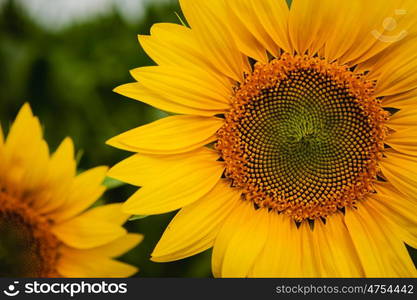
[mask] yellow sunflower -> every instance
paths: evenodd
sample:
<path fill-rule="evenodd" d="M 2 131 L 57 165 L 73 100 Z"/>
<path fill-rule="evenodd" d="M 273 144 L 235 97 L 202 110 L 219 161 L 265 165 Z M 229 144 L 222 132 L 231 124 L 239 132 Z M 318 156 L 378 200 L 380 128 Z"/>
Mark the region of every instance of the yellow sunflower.
<path fill-rule="evenodd" d="M 0 126 L 0 276 L 13 277 L 121 277 L 130 276 L 138 271 L 135 267 L 113 259 L 137 245 L 143 237 L 138 234 L 129 234 L 122 226 L 129 216 L 121 211 L 119 203 L 100 206 L 87 210 L 102 194 L 106 188 L 101 185 L 107 171 L 107 167 L 98 167 L 77 175 L 73 144 L 70 138 L 65 139 L 53 154 L 49 155 L 48 147 L 42 136 L 42 131 L 39 121 L 32 113 L 29 105 L 25 104 L 20 111 L 5 140 Z"/>
<path fill-rule="evenodd" d="M 158 214 L 180 209 L 152 253 L 152 261 L 163 262 L 181 259 L 213 247 L 212 270 L 215 277 L 409 277 L 417 274 L 405 244 L 417 248 L 417 54 L 417 1 L 374 1 L 294 0 L 289 8 L 285 0 L 184 0 L 179 2 L 190 28 L 175 24 L 157 24 L 152 27 L 150 36 L 139 36 L 141 45 L 158 66 L 141 67 L 130 71 L 136 82 L 116 87 L 116 92 L 166 111 L 177 114 L 129 131 L 109 140 L 110 145 L 137 153 L 109 170 L 111 176 L 141 187 L 123 206 L 125 212 L 144 215 Z"/>

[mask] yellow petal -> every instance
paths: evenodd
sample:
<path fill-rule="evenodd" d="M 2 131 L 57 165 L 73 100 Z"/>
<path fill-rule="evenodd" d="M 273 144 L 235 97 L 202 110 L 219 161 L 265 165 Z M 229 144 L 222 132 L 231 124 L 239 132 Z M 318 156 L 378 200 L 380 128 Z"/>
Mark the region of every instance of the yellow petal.
<path fill-rule="evenodd" d="M 397 131 L 400 131 L 410 129 L 410 127 L 415 126 L 416 123 L 417 125 L 417 109 L 413 108 L 409 108 L 411 109 L 402 109 L 396 113 L 392 116 L 391 116 L 387 125 L 391 128 Z"/>
<path fill-rule="evenodd" d="M 270 225 L 270 213 L 265 209 L 255 210 L 252 202 L 241 202 L 229 216 L 222 227 L 215 241 L 213 251 L 212 264 L 213 274 L 217 277 L 246 277 L 265 245 Z"/>
<path fill-rule="evenodd" d="M 151 66 L 149 67 L 143 67 L 132 70 L 131 73 L 134 78 L 148 89 L 163 96 L 171 101 L 180 103 L 188 106 L 206 110 L 225 110 L 229 108 L 229 102 L 232 91 L 232 86 L 225 87 L 223 82 L 209 72 L 203 71 L 195 71 L 192 69 L 164 66 Z"/>
<path fill-rule="evenodd" d="M 272 226 L 280 226 L 279 232 L 281 236 L 269 236 L 267 244 L 257 260 L 250 274 L 251 277 L 321 277 L 325 276 L 321 260 L 321 253 L 317 241 L 313 239 L 315 235 L 307 222 L 303 222 L 298 228 L 292 219 L 284 215 L 283 216 L 272 213 L 271 218 Z M 271 259 L 276 259 L 268 265 L 266 261 L 267 257 L 265 257 L 266 253 L 271 254 Z M 274 255 L 270 252 L 276 252 Z M 270 249 L 265 248 L 270 246 Z"/>
<path fill-rule="evenodd" d="M 277 56 L 279 55 L 280 49 L 277 45 L 272 39 L 266 31 L 260 20 L 257 15 L 257 13 L 253 6 L 251 0 L 228 0 L 226 2 L 229 10 L 233 13 L 230 15 L 235 16 L 233 24 L 230 28 L 237 28 L 236 24 L 240 27 L 244 26 L 249 33 L 245 35 L 254 37 L 257 41 L 263 48 L 268 50 L 272 55 Z"/>
<path fill-rule="evenodd" d="M 320 248 L 321 245 L 316 242 L 320 239 L 317 239 L 316 232 L 312 231 L 308 222 L 303 222 L 298 229 L 299 231 L 301 251 L 301 262 L 303 273 L 303 277 L 325 277 L 333 271 L 331 269 L 327 270 L 324 269 L 322 259 L 322 255 L 321 250 L 325 249 L 322 247 Z M 319 220 L 316 222 L 318 227 L 321 225 Z"/>
<path fill-rule="evenodd" d="M 218 11 L 224 11 L 224 1 L 220 0 L 212 0 L 209 2 L 202 0 L 181 0 L 180 3 L 182 10 L 195 35 L 198 39 L 201 48 L 204 49 L 207 56 L 211 61 L 213 65 L 215 65 L 224 72 L 224 74 L 237 81 L 242 80 L 244 72 L 249 70 L 248 64 L 239 51 L 230 33 L 224 25 L 221 24 L 225 21 L 216 16 Z"/>
<path fill-rule="evenodd" d="M 382 171 L 384 175 L 391 184 L 397 189 L 412 199 L 417 199 L 417 159 L 413 157 L 407 155 L 392 151 L 385 151 L 387 157 L 380 161 L 380 166 Z"/>
<path fill-rule="evenodd" d="M 2 157 L 2 162 L 0 165 L 0 180 L 1 180 L 5 181 L 6 179 L 4 174 L 7 174 L 5 170 L 7 170 L 9 162 L 8 163 L 9 158 L 6 155 L 5 150 L 3 132 L 2 133 L 1 123 L 0 126 L 0 157 Z"/>
<path fill-rule="evenodd" d="M 90 212 L 64 222 L 57 224 L 52 227 L 52 232 L 62 241 L 67 245 L 79 249 L 85 249 L 97 247 L 113 241 L 121 237 L 126 234 L 126 230 L 116 223 L 110 221 L 110 218 L 106 219 L 99 217 L 93 213 L 94 209 Z M 100 207 L 102 211 L 104 207 L 106 210 L 106 214 L 111 213 L 108 206 L 110 205 Z M 113 210 L 113 214 L 120 215 L 118 212 Z"/>
<path fill-rule="evenodd" d="M 69 138 L 65 138 L 60 145 L 51 157 L 50 162 L 50 172 L 49 176 L 61 179 L 75 176 L 76 170 L 76 163 L 74 157 L 74 146 L 72 140 Z"/>
<path fill-rule="evenodd" d="M 216 152 L 207 151 L 199 155 L 193 155 L 188 158 L 184 159 L 175 168 L 170 168 L 165 170 L 152 182 L 144 186 L 127 200 L 124 204 L 123 208 L 126 213 L 145 215 L 165 213 L 179 208 L 189 204 L 199 199 L 212 189 L 219 179 L 224 169 L 224 165 L 220 162 L 215 161 L 217 154 Z"/>
<path fill-rule="evenodd" d="M 158 65 L 165 66 L 174 66 L 197 71 L 207 70 L 211 75 L 215 77 L 226 86 L 230 86 L 232 83 L 229 78 L 221 73 L 210 61 L 205 53 L 204 49 L 201 48 L 192 30 L 186 27 L 176 24 L 162 23 L 152 25 L 150 36 L 139 36 L 139 42 L 146 52 Z"/>
<path fill-rule="evenodd" d="M 377 200 L 372 202 L 374 207 L 383 207 L 387 208 L 384 210 L 389 217 L 395 218 L 395 221 L 403 227 L 408 229 L 413 230 L 417 233 L 417 226 L 416 228 L 417 218 L 415 212 L 417 208 L 417 202 L 404 195 L 403 193 L 394 187 L 391 183 L 387 182 L 382 182 L 374 185 L 376 193 L 370 195 L 371 198 Z"/>
<path fill-rule="evenodd" d="M 388 47 L 389 43 L 381 42 L 376 35 L 380 35 L 383 37 L 385 33 L 383 26 L 384 19 L 392 15 L 394 11 L 393 6 L 393 2 L 386 1 L 383 5 L 376 5 L 372 3 L 364 1 L 353 1 L 351 5 L 344 7 L 340 14 L 348 16 L 349 21 L 344 24 L 341 24 L 336 28 L 340 30 L 342 34 L 347 34 L 348 40 L 346 40 L 346 46 L 343 46 L 344 42 L 337 37 L 336 31 L 333 38 L 335 39 L 334 47 L 338 48 L 336 42 L 341 42 L 342 48 L 345 50 L 342 57 L 338 57 L 342 63 L 348 63 L 352 64 L 359 63 L 379 53 L 382 49 L 378 47 L 384 46 Z M 367 12 L 369 13 L 369 18 L 363 18 L 363 14 Z M 352 28 L 350 32 L 345 28 L 348 26 Z"/>
<path fill-rule="evenodd" d="M 5 144 L 4 155 L 9 158 L 11 164 L 8 176 L 12 177 L 15 185 L 20 184 L 20 190 L 35 190 L 41 186 L 45 179 L 46 167 L 49 157 L 49 153 L 48 146 L 43 139 L 42 129 L 38 118 L 34 117 L 29 105 L 25 103 L 19 112 L 10 130 Z M 22 151 L 22 149 L 30 149 L 30 151 Z"/>
<path fill-rule="evenodd" d="M 327 22 L 332 13 L 334 13 L 334 1 L 328 0 L 313 1 L 309 0 L 293 0 L 289 12 L 289 16 L 288 23 L 289 33 L 293 48 L 298 54 L 304 54 L 307 50 L 312 56 L 322 47 L 326 40 L 329 30 L 329 26 Z"/>
<path fill-rule="evenodd" d="M 386 138 L 385 143 L 396 150 L 402 153 L 413 156 L 417 156 L 417 126 L 414 125 L 405 130 L 397 131 L 391 134 Z"/>
<path fill-rule="evenodd" d="M 346 209 L 345 221 L 358 254 L 364 268 L 366 277 L 414 277 L 417 273 L 413 263 L 403 242 L 393 231 L 384 220 L 369 204 L 373 200 L 368 200 L 361 203 L 357 209 Z"/>
<path fill-rule="evenodd" d="M 215 133 L 224 123 L 223 119 L 185 115 L 183 116 L 172 116 L 161 119 L 149 124 L 130 130 L 107 141 L 108 144 L 114 147 L 134 152 L 153 154 L 172 154 L 190 151 L 196 149 L 216 140 Z"/>
<path fill-rule="evenodd" d="M 140 35 L 138 38 L 141 45 L 147 54 L 159 65 L 186 67 L 211 67 L 210 63 L 206 61 L 199 48 L 199 46 L 193 34 L 191 29 L 181 25 L 168 23 L 158 23 L 151 26 L 151 36 Z"/>
<path fill-rule="evenodd" d="M 186 104 L 194 104 L 182 98 L 182 102 L 171 101 L 170 97 L 166 97 L 156 91 L 153 91 L 145 87 L 142 83 L 135 82 L 122 85 L 114 89 L 114 91 L 120 94 L 133 99 L 138 100 L 142 102 L 164 111 L 181 114 L 187 114 L 205 116 L 212 116 L 217 114 L 224 113 L 224 110 L 216 110 L 216 108 L 212 108 L 207 110 L 201 108 L 199 103 L 194 103 L 196 107 L 189 106 Z"/>
<path fill-rule="evenodd" d="M 217 184 L 210 192 L 197 201 L 181 209 L 168 226 L 154 250 L 152 254 L 152 260 L 158 262 L 163 262 L 181 259 L 201 252 L 212 247 L 215 238 L 225 219 L 236 206 L 240 200 L 240 191 L 230 187 L 229 183 L 221 180 Z"/>
<path fill-rule="evenodd" d="M 256 14 L 259 21 L 262 25 L 264 29 L 269 35 L 274 43 L 279 47 L 283 49 L 287 52 L 291 52 L 292 50 L 289 36 L 288 31 L 288 23 L 289 9 L 287 4 L 285 0 L 265 0 L 261 1 L 255 0 L 250 0 L 252 6 L 253 12 Z"/>
<path fill-rule="evenodd" d="M 110 169 L 108 176 L 124 182 L 138 186 L 144 186 L 150 184 L 155 181 L 155 178 L 159 178 L 161 173 L 165 172 L 169 169 L 176 170 L 182 163 L 184 159 L 188 159 L 194 156 L 199 157 L 202 155 L 207 157 L 210 160 L 214 160 L 218 158 L 218 156 L 212 156 L 212 152 L 207 152 L 206 148 L 201 148 L 190 152 L 172 155 L 155 155 L 135 154 L 122 161 Z"/>
<path fill-rule="evenodd" d="M 150 183 L 162 173 L 165 170 L 174 166 L 178 165 L 180 160 L 190 154 L 188 152 L 186 155 L 182 154 L 178 155 L 153 155 L 135 154 L 113 166 L 108 172 L 108 176 L 127 183 L 138 186 L 143 186 Z"/>
<path fill-rule="evenodd" d="M 291 219 L 284 215 L 271 212 L 270 221 L 270 227 L 268 233 L 268 237 L 264 249 L 260 254 L 249 275 L 251 277 L 290 277 L 293 275 L 289 272 L 289 268 L 295 269 L 300 266 L 296 261 L 302 254 L 294 251 L 298 247 L 297 238 L 297 233 L 295 224 Z"/>
<path fill-rule="evenodd" d="M 228 19 L 227 26 L 228 24 L 228 29 L 235 42 L 238 49 L 245 55 L 263 63 L 267 63 L 268 61 L 266 50 L 259 42 L 253 34 L 246 28 L 244 24 L 230 9 L 226 9 L 223 13 L 223 19 Z M 228 2 L 225 3 L 228 4 Z"/>
<path fill-rule="evenodd" d="M 390 61 L 395 48 L 402 45 L 408 39 L 414 37 L 417 31 L 417 21 L 415 17 L 417 10 L 416 2 L 413 0 L 406 0 L 404 1 L 389 1 L 381 2 L 379 6 L 369 1 L 360 1 L 363 7 L 362 11 L 367 13 L 368 17 L 358 20 L 359 27 L 361 28 L 360 33 L 354 41 L 350 55 L 353 60 L 350 64 L 356 64 L 364 62 L 373 68 L 374 64 L 382 63 L 383 65 Z"/>
<path fill-rule="evenodd" d="M 129 233 L 107 244 L 94 248 L 81 250 L 75 249 L 71 250 L 81 252 L 95 256 L 102 256 L 114 258 L 114 257 L 118 257 L 129 251 L 136 246 L 142 241 L 144 236 L 140 234 Z"/>
<path fill-rule="evenodd" d="M 6 158 L 4 152 L 4 138 L 1 123 L 0 124 L 0 157 L 4 158 L 3 159 L 3 163 L 1 167 L 0 165 L 0 174 L 4 174 L 2 173 L 5 171 L 1 170 L 7 166 L 5 166 L 6 162 Z"/>
<path fill-rule="evenodd" d="M 328 217 L 325 224 L 319 220 L 315 221 L 313 230 L 311 230 L 307 222 L 303 222 L 298 229 L 292 219 L 285 215 L 273 213 L 271 216 L 271 222 L 269 234 L 267 242 L 262 252 L 259 256 L 249 275 L 251 277 L 361 277 L 363 274 L 360 262 L 346 227 L 343 222 L 343 218 L 341 214 L 335 214 Z"/>
<path fill-rule="evenodd" d="M 66 200 L 59 209 L 51 214 L 51 217 L 58 221 L 62 221 L 77 215 L 92 205 L 102 195 L 105 190 L 105 187 L 101 185 L 107 172 L 107 167 L 97 167 L 84 172 L 76 177 L 67 191 L 67 195 Z"/>
<path fill-rule="evenodd" d="M 4 137 L 2 127 L 0 122 L 0 147 L 2 147 L 4 142 Z"/>
<path fill-rule="evenodd" d="M 360 260 L 345 224 L 344 224 L 342 214 L 338 213 L 330 216 L 326 219 L 326 224 L 317 220 L 314 224 L 314 236 L 313 245 L 319 245 L 319 253 L 316 253 L 320 256 L 322 265 L 322 275 L 326 277 L 363 277 L 364 275 L 363 269 Z"/>
<path fill-rule="evenodd" d="M 382 96 L 387 96 L 408 91 L 417 88 L 417 78 L 415 72 L 417 65 L 417 38 L 411 38 L 407 40 L 397 42 L 398 46 L 391 47 L 385 56 L 373 66 L 372 72 L 376 72 L 380 74 L 377 79 L 377 85 L 375 91 L 375 96 L 379 97 Z"/>
<path fill-rule="evenodd" d="M 417 89 L 414 89 L 400 94 L 396 94 L 382 98 L 382 106 L 387 107 L 391 107 L 400 109 L 406 111 L 404 110 L 412 109 L 417 100 Z"/>
<path fill-rule="evenodd" d="M 331 26 L 332 30 L 329 31 L 327 40 L 325 44 L 324 55 L 327 60 L 334 61 L 350 50 L 355 45 L 354 42 L 362 27 L 357 25 L 363 17 L 363 12 L 364 8 L 363 1 L 359 0 L 353 0 L 351 1 L 341 1 L 339 2 L 333 1 L 338 8 L 333 10 L 333 15 L 331 19 L 332 24 Z"/>
<path fill-rule="evenodd" d="M 13 152 L 21 147 L 24 143 L 31 144 L 37 144 L 41 140 L 43 135 L 41 127 L 39 122 L 37 118 L 33 116 L 32 110 L 27 102 L 22 107 L 18 113 L 16 118 L 10 129 L 6 142 L 7 147 Z"/>
<path fill-rule="evenodd" d="M 85 277 L 89 278 L 108 277 L 116 278 L 121 277 L 129 277 L 135 274 L 139 270 L 135 267 L 127 264 L 107 257 L 103 257 L 92 254 L 89 252 L 66 250 L 68 251 L 64 251 L 58 263 L 57 269 L 60 274 L 66 277 L 73 278 L 81 278 Z"/>
<path fill-rule="evenodd" d="M 76 163 L 74 157 L 74 148 L 72 140 L 69 138 L 64 139 L 50 159 L 45 177 L 46 186 L 48 186 L 48 189 L 42 189 L 42 196 L 39 196 L 37 201 L 32 205 L 42 214 L 46 214 L 60 207 L 65 203 L 67 195 L 75 175 L 76 169 Z"/>
<path fill-rule="evenodd" d="M 417 202 L 412 200 L 405 196 L 391 185 L 388 183 L 381 183 L 374 186 L 377 192 L 370 197 L 376 200 L 372 202 L 372 208 L 376 210 L 381 214 L 389 218 L 392 222 L 391 226 L 397 226 L 401 235 L 403 235 L 405 243 L 417 249 L 417 217 L 415 213 L 417 210 Z"/>
<path fill-rule="evenodd" d="M 122 203 L 113 203 L 109 204 L 97 206 L 83 213 L 83 215 L 86 218 L 96 219 L 101 220 L 115 224 L 120 226 L 124 224 L 130 216 L 122 211 Z"/>

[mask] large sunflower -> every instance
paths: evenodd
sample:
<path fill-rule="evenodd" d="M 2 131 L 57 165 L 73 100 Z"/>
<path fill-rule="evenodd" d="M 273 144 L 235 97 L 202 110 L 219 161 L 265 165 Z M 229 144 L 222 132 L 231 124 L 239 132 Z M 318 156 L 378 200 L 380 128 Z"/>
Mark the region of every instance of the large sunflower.
<path fill-rule="evenodd" d="M 118 93 L 176 114 L 119 135 L 108 141 L 110 145 L 137 153 L 110 169 L 111 176 L 141 187 L 124 205 L 125 212 L 146 215 L 163 213 L 181 208 L 166 230 L 152 254 L 152 261 L 163 262 L 181 259 L 213 247 L 212 270 L 216 277 L 272 276 L 357 277 L 416 276 L 417 272 L 405 245 L 417 247 L 417 36 L 416 1 L 375 1 L 293 0 L 290 9 L 284 0 L 182 0 L 181 8 L 191 28 L 174 24 L 155 24 L 149 36 L 138 37 L 142 46 L 158 65 L 134 69 L 131 73 L 137 81 L 115 88 Z"/>
<path fill-rule="evenodd" d="M 54 154 L 49 155 L 47 143 L 43 140 L 41 127 L 37 118 L 33 116 L 29 105 L 24 104 L 4 141 L 0 126 L 0 276 L 13 277 L 123 277 L 132 275 L 138 270 L 134 267 L 113 259 L 134 247 L 143 237 L 138 234 L 129 234 L 122 226 L 128 216 L 120 211 L 120 204 L 111 204 L 97 207 L 87 210 L 101 195 L 105 189 L 101 184 L 107 171 L 107 167 L 97 167 L 76 176 L 76 166 L 72 141 L 68 138 L 63 141 Z"/>

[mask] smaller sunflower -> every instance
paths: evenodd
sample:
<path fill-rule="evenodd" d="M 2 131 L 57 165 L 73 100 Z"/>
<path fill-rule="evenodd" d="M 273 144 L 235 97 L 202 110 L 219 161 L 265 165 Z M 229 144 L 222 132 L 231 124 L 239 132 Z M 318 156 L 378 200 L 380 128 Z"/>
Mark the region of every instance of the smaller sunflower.
<path fill-rule="evenodd" d="M 76 176 L 76 165 L 72 140 L 66 137 L 54 154 L 50 155 L 47 144 L 43 138 L 41 126 L 37 117 L 33 116 L 29 105 L 24 104 L 5 139 L 0 126 L 0 276 L 13 277 L 127 277 L 137 272 L 137 268 L 114 259 L 137 245 L 142 239 L 143 235 L 127 233 L 122 226 L 129 216 L 120 212 L 120 204 L 103 205 L 87 210 L 104 192 L 105 187 L 101 184 L 107 171 L 107 167 L 97 167 Z"/>

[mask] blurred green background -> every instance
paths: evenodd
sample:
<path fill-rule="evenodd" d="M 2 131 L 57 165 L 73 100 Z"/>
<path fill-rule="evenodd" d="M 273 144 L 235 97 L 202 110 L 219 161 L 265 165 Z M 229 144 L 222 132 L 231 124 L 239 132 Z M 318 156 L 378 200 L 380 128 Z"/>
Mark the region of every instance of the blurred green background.
<path fill-rule="evenodd" d="M 137 39 L 137 34 L 148 34 L 152 24 L 158 22 L 181 23 L 176 15 L 180 10 L 176 1 L 138 1 L 137 19 L 128 18 L 116 8 L 57 25 L 49 23 L 40 17 L 33 18 L 17 1 L 4 1 L 0 9 L 0 121 L 6 131 L 22 104 L 28 101 L 43 124 L 46 138 L 53 151 L 64 137 L 69 136 L 73 138 L 76 148 L 83 152 L 78 168 L 85 169 L 100 165 L 113 165 L 130 154 L 108 146 L 103 143 L 113 136 L 166 115 L 152 107 L 111 92 L 117 85 L 134 81 L 129 74 L 129 70 L 139 66 L 154 64 L 141 49 Z M 145 233 L 145 240 L 121 259 L 139 267 L 140 271 L 136 276 L 149 277 L 204 277 L 211 276 L 210 265 L 210 253 L 206 252 L 194 257 L 177 262 L 167 263 L 154 263 L 149 260 L 150 254 L 174 213 L 127 222 L 127 228 L 131 231 Z M 106 192 L 103 200 L 107 202 L 117 202 L 124 201 L 135 191 L 135 187 L 124 185 Z"/>
<path fill-rule="evenodd" d="M 39 116 L 45 128 L 45 135 L 51 149 L 55 149 L 61 140 L 66 136 L 72 137 L 78 150 L 82 153 L 78 168 L 85 169 L 100 165 L 113 165 L 130 154 L 107 146 L 103 143 L 112 136 L 164 116 L 165 114 L 149 106 L 113 93 L 112 89 L 121 84 L 133 81 L 128 71 L 136 67 L 153 64 L 137 43 L 137 34 L 148 34 L 152 24 L 158 22 L 181 23 L 176 13 L 181 15 L 177 1 L 168 1 L 124 0 L 119 2 L 137 1 L 137 11 L 130 11 L 130 18 L 116 7 L 79 19 L 69 20 L 65 24 L 48 22 L 48 14 L 31 15 L 20 5 L 23 1 L 30 2 L 35 0 L 0 0 L 0 73 L 0 120 L 3 126 L 7 128 L 24 102 L 29 102 L 35 114 Z M 169 263 L 154 263 L 149 260 L 150 254 L 174 213 L 170 213 L 128 222 L 127 227 L 130 231 L 145 233 L 145 239 L 139 246 L 127 254 L 121 259 L 139 267 L 140 271 L 136 276 L 149 277 L 211 277 L 210 264 L 210 251 L 181 261 Z M 137 189 L 131 186 L 123 185 L 106 192 L 103 202 L 119 202 L 125 200 Z M 416 251 L 410 249 L 415 261 L 417 261 Z M 65 17 L 65 6 L 59 12 Z"/>

